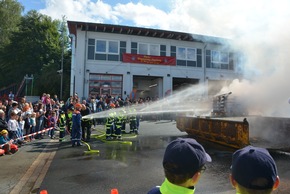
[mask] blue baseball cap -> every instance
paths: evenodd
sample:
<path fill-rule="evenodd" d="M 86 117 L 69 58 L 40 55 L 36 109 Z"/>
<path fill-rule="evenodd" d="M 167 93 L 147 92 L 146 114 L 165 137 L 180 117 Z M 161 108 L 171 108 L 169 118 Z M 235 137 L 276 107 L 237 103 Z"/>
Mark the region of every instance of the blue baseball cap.
<path fill-rule="evenodd" d="M 266 149 L 252 146 L 248 146 L 238 150 L 233 154 L 232 159 L 232 164 L 231 168 L 233 177 L 237 182 L 239 184 L 244 187 L 249 189 L 260 190 L 272 189 L 278 175 L 276 165 L 274 160 Z"/>
<path fill-rule="evenodd" d="M 211 157 L 206 152 L 202 145 L 198 143 L 195 139 L 189 138 L 177 138 L 177 139 L 170 142 L 165 151 L 164 157 L 163 160 L 163 167 L 168 171 L 175 174 L 181 174 L 190 173 L 195 174 L 205 163 L 210 162 L 212 161 Z M 166 166 L 167 163 L 171 164 L 169 169 Z"/>

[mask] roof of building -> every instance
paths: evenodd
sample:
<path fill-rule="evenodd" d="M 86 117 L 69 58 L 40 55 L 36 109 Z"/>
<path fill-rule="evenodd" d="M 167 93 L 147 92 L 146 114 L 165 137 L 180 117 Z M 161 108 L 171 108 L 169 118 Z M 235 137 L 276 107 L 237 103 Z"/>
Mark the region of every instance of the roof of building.
<path fill-rule="evenodd" d="M 226 44 L 230 41 L 229 39 L 211 36 L 202 35 L 180 32 L 172 31 L 156 29 L 137 27 L 118 25 L 107 24 L 99 23 L 93 23 L 73 21 L 67 21 L 68 25 L 69 31 L 71 34 L 78 35 L 76 33 L 77 29 L 81 29 L 82 31 L 86 31 L 100 32 L 117 34 L 132 35 L 148 37 L 169 39 L 185 41 L 198 42 L 217 44 Z"/>

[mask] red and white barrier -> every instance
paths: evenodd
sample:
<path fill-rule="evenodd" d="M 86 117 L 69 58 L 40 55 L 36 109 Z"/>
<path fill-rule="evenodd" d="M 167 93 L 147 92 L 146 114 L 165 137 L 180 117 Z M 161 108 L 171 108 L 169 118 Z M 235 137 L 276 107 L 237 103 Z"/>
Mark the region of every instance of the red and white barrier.
<path fill-rule="evenodd" d="M 16 139 L 14 140 L 24 139 L 24 138 L 28 137 L 42 133 L 46 132 L 54 128 L 52 127 L 48 128 L 47 128 L 37 132 L 23 136 Z M 6 143 L 1 145 L 0 146 L 1 149 L 3 145 L 4 146 L 6 144 L 8 143 Z"/>

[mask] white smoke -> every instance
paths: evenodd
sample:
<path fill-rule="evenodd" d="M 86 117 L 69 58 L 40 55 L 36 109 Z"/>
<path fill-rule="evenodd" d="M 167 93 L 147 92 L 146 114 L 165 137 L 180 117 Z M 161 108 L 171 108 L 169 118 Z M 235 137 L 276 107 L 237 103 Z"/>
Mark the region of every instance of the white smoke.
<path fill-rule="evenodd" d="M 243 67 L 244 71 L 244 80 L 234 80 L 229 87 L 222 90 L 227 91 L 231 91 L 248 108 L 250 113 L 255 113 L 266 116 L 289 117 L 290 111 L 290 107 L 288 101 L 290 94 L 289 80 L 290 70 L 290 63 L 288 59 L 288 55 L 290 51 L 290 38 L 289 34 L 290 30 L 288 26 L 290 13 L 289 11 L 290 5 L 290 1 L 281 1 L 277 2 L 269 1 L 240 1 L 240 4 L 235 1 L 223 1 L 229 4 L 222 9 L 221 4 L 217 5 L 221 9 L 215 8 L 217 19 L 213 19 L 210 23 L 216 26 L 225 27 L 225 30 L 231 30 L 231 38 L 233 41 L 233 47 L 238 50 L 241 50 L 245 58 L 245 62 Z M 222 34 L 221 30 L 217 31 Z"/>

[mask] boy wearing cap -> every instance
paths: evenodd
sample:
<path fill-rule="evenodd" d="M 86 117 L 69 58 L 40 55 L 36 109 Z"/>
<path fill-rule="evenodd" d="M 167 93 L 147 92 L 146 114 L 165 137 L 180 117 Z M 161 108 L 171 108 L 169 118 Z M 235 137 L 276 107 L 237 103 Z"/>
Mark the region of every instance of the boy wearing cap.
<path fill-rule="evenodd" d="M 163 159 L 163 166 L 165 174 L 165 180 L 160 187 L 156 187 L 150 190 L 147 194 L 193 194 L 195 191 L 195 187 L 201 175 L 201 172 L 205 170 L 205 165 L 207 162 L 211 162 L 211 157 L 207 154 L 202 145 L 199 144 L 196 140 L 189 138 L 178 138 L 168 144 Z"/>
<path fill-rule="evenodd" d="M 230 181 L 236 190 L 237 194 L 269 194 L 279 186 L 279 177 L 277 172 L 277 168 L 274 160 L 266 149 L 252 146 L 248 146 L 244 148 L 239 150 L 238 150 L 233 154 L 232 159 L 232 164 L 231 168 Z"/>

